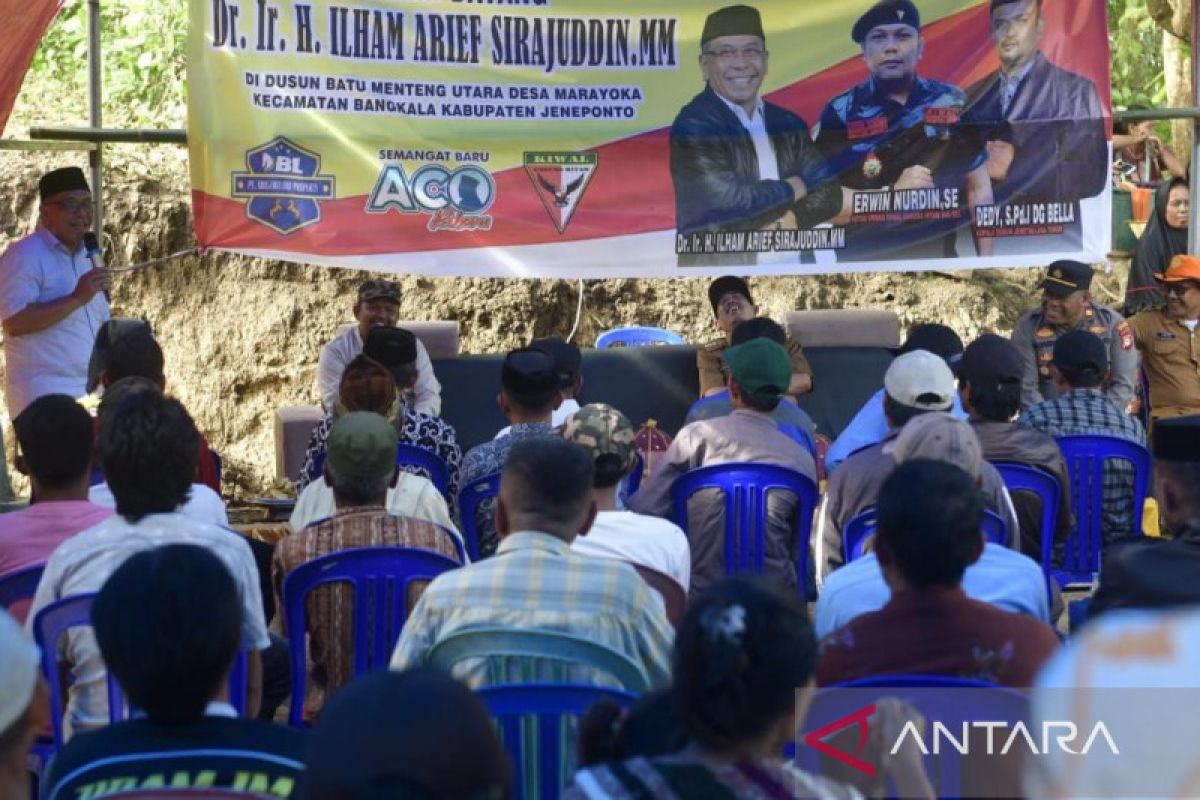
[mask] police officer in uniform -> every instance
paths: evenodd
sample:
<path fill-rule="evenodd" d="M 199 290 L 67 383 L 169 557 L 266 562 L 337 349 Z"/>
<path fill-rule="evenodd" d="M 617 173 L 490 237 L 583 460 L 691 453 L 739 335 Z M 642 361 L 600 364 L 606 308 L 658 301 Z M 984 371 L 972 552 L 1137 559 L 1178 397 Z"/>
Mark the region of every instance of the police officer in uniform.
<path fill-rule="evenodd" d="M 823 178 L 836 181 L 844 188 L 844 208 L 834 224 L 849 222 L 846 248 L 837 254 L 841 261 L 911 258 L 945 258 L 957 255 L 956 230 L 972 223 L 974 206 L 992 204 L 991 182 L 986 169 L 987 152 L 977 128 L 958 124 L 966 99 L 960 88 L 918 76 L 916 70 L 924 49 L 918 8 L 909 0 L 881 0 L 860 17 L 852 29 L 852 39 L 861 46 L 871 78 L 828 102 L 817 125 L 816 143 L 828 163 Z M 920 209 L 929 212 L 958 211 L 952 219 L 852 222 L 855 193 L 912 190 L 933 190 L 938 199 L 957 192 L 956 204 Z M 992 240 L 976 238 L 977 254 L 991 255 Z M 873 205 L 870 210 L 895 212 L 913 210 Z"/>
<path fill-rule="evenodd" d="M 758 317 L 758 308 L 753 304 L 748 284 L 742 278 L 734 276 L 722 276 L 709 285 L 708 294 L 716 321 L 716 327 L 723 332 L 723 336 L 702 346 L 697 352 L 697 361 L 701 397 L 712 395 L 725 390 L 726 383 L 722 355 L 729 346 L 733 329 L 740 323 Z M 789 336 L 786 348 L 792 364 L 792 378 L 786 394 L 796 395 L 812 391 L 812 370 L 798 343 Z"/>
<path fill-rule="evenodd" d="M 1041 306 L 1026 313 L 1016 323 L 1011 338 L 1022 354 L 1025 364 L 1022 386 L 1022 408 L 1026 409 L 1042 401 L 1057 399 L 1058 395 L 1051 372 L 1054 346 L 1060 336 L 1070 331 L 1081 330 L 1093 333 L 1103 341 L 1109 352 L 1110 374 L 1104 389 L 1106 395 L 1121 411 L 1125 411 L 1133 396 L 1138 359 L 1131 329 L 1119 313 L 1092 301 L 1089 289 L 1094 272 L 1089 265 L 1074 261 L 1063 260 L 1052 263 L 1040 286 L 1042 293 Z"/>

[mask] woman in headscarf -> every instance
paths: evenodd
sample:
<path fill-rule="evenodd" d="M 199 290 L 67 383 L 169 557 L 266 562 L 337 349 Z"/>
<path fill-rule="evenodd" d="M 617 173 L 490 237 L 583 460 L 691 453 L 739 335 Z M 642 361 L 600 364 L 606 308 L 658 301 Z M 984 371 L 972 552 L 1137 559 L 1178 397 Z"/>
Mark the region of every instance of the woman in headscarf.
<path fill-rule="evenodd" d="M 1155 195 L 1154 211 L 1135 251 L 1125 297 L 1124 315 L 1129 316 L 1145 308 L 1159 306 L 1165 302 L 1162 292 L 1154 274 L 1165 272 L 1173 256 L 1187 252 L 1190 202 L 1188 181 L 1184 178 L 1175 178 L 1159 186 Z"/>

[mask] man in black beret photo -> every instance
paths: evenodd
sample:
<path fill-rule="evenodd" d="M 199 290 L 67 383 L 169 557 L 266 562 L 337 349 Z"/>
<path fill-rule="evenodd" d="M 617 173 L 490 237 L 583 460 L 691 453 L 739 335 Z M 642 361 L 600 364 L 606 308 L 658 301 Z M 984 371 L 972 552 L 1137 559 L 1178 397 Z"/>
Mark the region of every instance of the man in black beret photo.
<path fill-rule="evenodd" d="M 700 40 L 699 66 L 706 85 L 677 115 L 670 132 L 671 170 L 676 202 L 676 224 L 679 234 L 783 228 L 811 228 L 836 216 L 844 206 L 841 188 L 831 183 L 821 187 L 816 180 L 825 167 L 810 138 L 807 123 L 793 112 L 763 100 L 759 93 L 768 70 L 768 50 L 760 11 L 744 4 L 719 9 L 707 17 Z M 701 253 L 680 251 L 680 266 L 760 264 L 756 252 Z M 798 262 L 799 255 L 784 252 L 777 257 Z"/>

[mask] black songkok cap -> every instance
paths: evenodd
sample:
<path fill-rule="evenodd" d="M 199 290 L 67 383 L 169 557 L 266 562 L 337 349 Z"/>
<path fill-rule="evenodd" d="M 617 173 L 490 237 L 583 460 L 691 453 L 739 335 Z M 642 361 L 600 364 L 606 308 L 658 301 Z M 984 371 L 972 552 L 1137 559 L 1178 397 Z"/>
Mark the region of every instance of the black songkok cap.
<path fill-rule="evenodd" d="M 552 357 L 559 377 L 561 388 L 567 388 L 573 383 L 580 370 L 582 358 L 581 353 L 578 347 L 560 338 L 550 337 L 534 340 L 531 347 L 545 352 Z"/>
<path fill-rule="evenodd" d="M 904 24 L 911 26 L 919 31 L 921 26 L 919 12 L 916 6 L 909 0 L 881 0 L 859 17 L 852 30 L 852 40 L 859 44 L 863 43 L 870 30 L 879 25 Z"/>
<path fill-rule="evenodd" d="M 1200 461 L 1200 414 L 1181 417 L 1156 420 L 1153 427 L 1152 445 L 1154 458 L 1168 461 L 1195 462 Z"/>
<path fill-rule="evenodd" d="M 760 12 L 756 9 L 746 5 L 735 5 L 722 8 L 707 16 L 700 43 L 702 47 L 715 38 L 726 36 L 753 35 L 765 39 Z"/>
<path fill-rule="evenodd" d="M 364 344 L 363 355 L 379 363 L 389 370 L 399 386 L 402 378 L 406 379 L 407 375 L 399 375 L 398 370 L 414 364 L 417 358 L 417 339 L 413 333 L 405 329 L 382 326 L 376 326 L 370 331 Z"/>
<path fill-rule="evenodd" d="M 534 348 L 522 348 L 508 353 L 502 365 L 501 384 L 503 389 L 521 395 L 540 395 L 555 392 L 559 387 L 559 378 L 553 357 L 543 350 Z"/>
<path fill-rule="evenodd" d="M 1082 371 L 1089 370 L 1099 375 L 1104 373 L 1109 368 L 1109 357 L 1108 350 L 1103 341 L 1096 335 L 1084 330 L 1075 330 L 1060 336 L 1054 344 L 1052 362 L 1057 367 Z"/>
<path fill-rule="evenodd" d="M 39 181 L 39 195 L 42 202 L 61 192 L 80 190 L 91 192 L 84 173 L 79 167 L 64 167 L 44 174 Z"/>

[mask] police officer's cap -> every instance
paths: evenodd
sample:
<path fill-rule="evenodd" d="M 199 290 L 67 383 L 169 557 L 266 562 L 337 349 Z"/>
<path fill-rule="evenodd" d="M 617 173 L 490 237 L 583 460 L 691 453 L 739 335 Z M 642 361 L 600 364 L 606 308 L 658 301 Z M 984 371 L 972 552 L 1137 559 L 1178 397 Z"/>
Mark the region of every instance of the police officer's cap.
<path fill-rule="evenodd" d="M 747 301 L 753 304 L 753 300 L 747 283 L 743 278 L 735 276 L 723 276 L 713 280 L 708 289 L 708 296 L 715 317 L 717 313 L 721 298 L 728 293 L 736 293 L 745 297 Z"/>
<path fill-rule="evenodd" d="M 760 12 L 756 9 L 746 5 L 735 5 L 722 8 L 709 15 L 705 22 L 700 43 L 702 47 L 717 37 L 749 35 L 765 39 Z"/>
<path fill-rule="evenodd" d="M 1064 297 L 1076 291 L 1089 290 L 1094 272 L 1091 266 L 1080 262 L 1068 260 L 1061 260 L 1052 263 L 1048 268 L 1046 276 L 1040 284 L 1040 288 L 1058 297 Z"/>
<path fill-rule="evenodd" d="M 901 24 L 909 25 L 919 31 L 921 26 L 919 12 L 916 6 L 909 0 L 880 0 L 859 18 L 852 29 L 852 38 L 855 43 L 862 44 L 872 28 L 880 25 Z"/>
<path fill-rule="evenodd" d="M 1174 418 L 1157 420 L 1154 424 L 1154 434 L 1152 438 L 1153 454 L 1155 458 L 1168 461 L 1196 462 L 1200 460 L 1200 414 Z"/>

